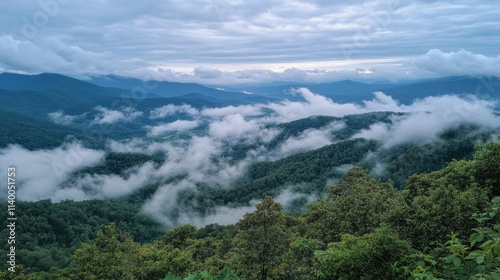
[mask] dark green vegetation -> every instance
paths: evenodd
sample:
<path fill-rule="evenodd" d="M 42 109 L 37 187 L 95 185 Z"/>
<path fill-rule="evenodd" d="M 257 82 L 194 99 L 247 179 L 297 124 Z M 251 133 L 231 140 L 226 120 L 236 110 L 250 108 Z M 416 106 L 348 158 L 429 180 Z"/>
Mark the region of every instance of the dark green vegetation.
<path fill-rule="evenodd" d="M 101 201 L 96 200 L 76 202 L 72 201 L 64 201 L 57 203 L 53 203 L 48 200 L 33 202 L 17 202 L 17 230 L 16 240 L 18 261 L 31 271 L 48 271 L 52 268 L 68 266 L 71 262 L 71 256 L 82 242 L 88 242 L 96 237 L 96 233 L 112 222 L 117 223 L 117 228 L 132 233 L 136 241 L 145 242 L 159 238 L 164 230 L 157 222 L 150 217 L 140 213 L 141 204 L 128 201 L 116 200 Z M 3 228 L 0 234 L 2 240 L 6 240 L 9 233 L 7 228 Z M 1 211 L 0 217 L 6 221 L 8 211 Z M 9 244 L 5 243 L 2 249 L 7 252 Z M 2 209 L 6 209 L 6 203 L 2 203 Z"/>
<path fill-rule="evenodd" d="M 18 202 L 17 255 L 17 275 L 0 273 L 0 279 L 318 279 L 468 279 L 472 277 L 494 279 L 499 262 L 500 242 L 497 212 L 500 192 L 500 144 L 490 142 L 474 148 L 477 143 L 487 142 L 496 131 L 468 124 L 455 125 L 424 144 L 417 141 L 389 147 L 378 141 L 351 138 L 362 130 L 377 124 L 390 125 L 404 114 L 389 112 L 377 112 L 340 117 L 316 116 L 287 123 L 271 124 L 265 129 L 276 129 L 278 135 L 269 142 L 250 141 L 224 147 L 210 159 L 215 164 L 226 163 L 232 167 L 244 160 L 249 162 L 246 173 L 228 186 L 197 182 L 196 187 L 183 189 L 178 194 L 173 213 L 162 213 L 176 225 L 181 222 L 175 219 L 186 213 L 201 218 L 217 213 L 217 207 L 246 207 L 260 200 L 256 211 L 248 214 L 234 225 L 224 226 L 214 224 L 198 229 L 190 224 L 166 229 L 150 216 L 143 213 L 142 208 L 160 187 L 189 178 L 189 173 L 156 180 L 119 199 L 51 202 L 47 200 L 32 202 Z M 149 118 L 149 111 L 164 105 L 189 105 L 197 109 L 243 104 L 265 100 L 258 96 L 234 95 L 230 98 L 217 90 L 191 84 L 161 83 L 144 98 L 136 98 L 132 95 L 135 86 L 150 86 L 143 82 L 112 77 L 108 88 L 58 75 L 45 74 L 31 77 L 3 74 L 0 78 L 0 110 L 0 149 L 16 143 L 30 150 L 51 149 L 76 140 L 91 148 L 107 150 L 106 141 L 145 137 L 147 125 L 158 124 Z M 169 160 L 168 152 L 149 155 L 133 153 L 108 152 L 105 159 L 98 165 L 74 171 L 73 176 L 59 186 L 63 188 L 82 177 L 119 175 L 129 179 L 130 171 L 148 162 L 157 167 Z M 305 149 L 288 154 L 278 151 L 289 139 L 300 137 L 310 130 L 329 131 L 332 144 L 313 150 Z M 93 124 L 97 105 L 116 110 L 131 108 L 143 114 L 132 121 L 112 124 Z M 207 136 L 208 126 L 206 122 L 194 129 L 164 133 L 156 139 L 141 139 L 147 142 L 177 141 L 186 146 L 192 137 Z M 481 81 L 476 79 L 457 78 L 449 81 L 426 81 L 434 96 L 447 93 L 451 82 L 468 89 Z M 379 86 L 344 81 L 336 85 L 351 90 L 356 101 L 372 98 L 363 91 Z M 70 125 L 56 125 L 47 114 L 58 111 L 77 117 Z M 271 198 L 279 195 L 285 190 L 300 193 L 300 197 L 282 206 Z M 261 148 L 270 153 L 266 160 L 249 160 L 252 150 Z M 160 119 L 164 122 L 190 118 L 189 114 L 183 112 Z M 0 230 L 0 239 L 6 240 L 7 228 Z M 406 88 L 410 92 L 420 88 L 417 83 Z M 318 91 L 331 89 L 330 85 L 318 85 Z M 318 197 L 318 201 L 308 204 L 308 197 Z M 6 211 L 0 211 L 0 218 L 6 219 Z M 388 84 L 387 91 L 397 87 Z"/>
<path fill-rule="evenodd" d="M 18 144 L 29 150 L 48 149 L 52 149 L 58 147 L 72 139 L 78 139 L 84 142 L 87 146 L 94 147 L 103 147 L 103 144 L 83 134 L 81 130 L 55 124 L 47 120 L 39 120 L 17 113 L 0 110 L 0 120 L 2 120 L 2 124 L 0 127 L 0 148 L 4 148 L 11 144 Z"/>
<path fill-rule="evenodd" d="M 451 162 L 444 169 L 409 177 L 403 190 L 394 189 L 391 181 L 384 182 L 370 176 L 366 169 L 354 167 L 327 190 L 327 196 L 309 205 L 304 214 L 291 216 L 286 213 L 281 205 L 268 196 L 264 198 L 252 213 L 248 213 L 234 226 L 212 225 L 198 229 L 190 225 L 183 225 L 161 233 L 157 225 L 146 217 L 135 214 L 137 209 L 126 210 L 120 201 L 63 202 L 55 204 L 45 201 L 18 204 L 23 211 L 19 239 L 19 265 L 15 276 L 2 271 L 2 279 L 282 279 L 498 279 L 500 272 L 500 200 L 498 196 L 500 161 L 500 143 L 489 142 L 477 146 L 472 159 Z M 25 248 L 38 248 L 31 252 Z"/>
<path fill-rule="evenodd" d="M 154 162 L 155 164 L 159 164 L 163 163 L 163 159 L 158 157 L 150 156 L 142 154 L 132 153 L 117 153 L 111 152 L 106 155 L 105 160 L 101 165 L 96 166 L 83 169 L 79 171 L 75 175 L 83 174 L 87 173 L 92 174 L 101 174 L 105 175 L 112 174 L 120 174 L 126 170 L 138 165 L 148 162 Z"/>

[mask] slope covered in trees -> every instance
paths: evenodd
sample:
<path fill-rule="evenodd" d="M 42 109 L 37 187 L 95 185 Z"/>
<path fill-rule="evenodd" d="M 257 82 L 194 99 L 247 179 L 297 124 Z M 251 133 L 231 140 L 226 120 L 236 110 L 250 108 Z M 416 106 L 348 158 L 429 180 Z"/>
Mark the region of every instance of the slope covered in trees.
<path fill-rule="evenodd" d="M 19 279 L 54 279 L 58 278 L 85 279 L 474 279 L 480 277 L 487 279 L 497 279 L 500 272 L 500 247 L 499 194 L 500 142 L 490 142 L 477 146 L 473 157 L 468 160 L 453 161 L 440 171 L 410 176 L 403 190 L 395 189 L 391 181 L 384 182 L 372 176 L 362 167 L 352 167 L 344 177 L 328 188 L 326 196 L 308 205 L 308 209 L 301 215 L 288 215 L 280 204 L 267 195 L 256 207 L 256 211 L 247 214 L 234 226 L 211 225 L 200 229 L 190 225 L 184 225 L 168 230 L 161 239 L 157 226 L 145 217 L 139 217 L 120 208 L 118 202 L 64 202 L 56 204 L 44 201 L 19 205 L 28 210 L 22 224 L 37 228 L 45 223 L 39 220 L 49 217 L 51 226 L 46 229 L 36 229 L 31 232 L 47 232 L 46 235 L 22 236 L 24 244 L 38 246 L 37 256 L 26 251 L 17 272 Z M 57 261 L 46 245 L 51 243 L 78 248 L 69 262 Z M 73 235 L 79 230 L 67 224 L 76 214 L 87 234 Z M 3 272 L 2 279 L 13 276 Z M 115 221 L 111 225 L 103 226 L 109 221 Z M 88 211 L 83 211 L 82 207 L 89 207 Z M 139 229 L 137 223 L 144 225 Z"/>

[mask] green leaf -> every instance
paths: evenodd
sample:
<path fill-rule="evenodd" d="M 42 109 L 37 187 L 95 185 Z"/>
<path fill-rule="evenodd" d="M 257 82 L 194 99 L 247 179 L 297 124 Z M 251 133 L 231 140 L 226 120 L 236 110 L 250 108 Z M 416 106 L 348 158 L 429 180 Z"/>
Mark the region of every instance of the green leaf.
<path fill-rule="evenodd" d="M 471 245 L 471 247 L 475 245 L 474 244 L 478 241 L 477 239 L 479 234 L 478 233 L 474 233 L 470 235 L 469 240 L 469 241 Z"/>
<path fill-rule="evenodd" d="M 500 256 L 500 242 L 497 240 L 494 247 L 494 251 L 497 256 Z"/>
<path fill-rule="evenodd" d="M 478 232 L 471 234 L 471 236 L 469 238 L 470 245 L 471 247 L 475 245 L 473 244 L 476 244 L 476 242 L 481 242 L 484 238 L 484 233 L 482 232 Z"/>
<path fill-rule="evenodd" d="M 420 267 L 424 267 L 425 266 L 425 262 L 423 260 L 419 260 L 417 263 L 418 266 Z"/>
<path fill-rule="evenodd" d="M 457 267 L 459 267 L 462 263 L 461 259 L 460 258 L 456 258 L 453 260 L 453 264 Z"/>
<path fill-rule="evenodd" d="M 494 257 L 492 251 L 488 251 L 486 258 L 486 260 L 487 264 L 491 264 L 493 263 L 493 259 Z"/>
<path fill-rule="evenodd" d="M 482 264 L 484 261 L 484 255 L 480 255 L 482 256 L 478 256 L 476 259 L 476 261 L 478 264 Z"/>

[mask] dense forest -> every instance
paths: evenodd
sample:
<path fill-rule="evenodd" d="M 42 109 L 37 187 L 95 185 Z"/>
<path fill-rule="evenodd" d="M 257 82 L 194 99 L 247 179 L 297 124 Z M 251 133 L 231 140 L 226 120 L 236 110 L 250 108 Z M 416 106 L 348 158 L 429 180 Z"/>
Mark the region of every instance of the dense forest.
<path fill-rule="evenodd" d="M 403 189 L 395 188 L 392 180 L 382 180 L 372 177 L 366 168 L 353 166 L 343 177 L 328 188 L 325 195 L 307 205 L 307 209 L 300 214 L 285 212 L 282 205 L 268 196 L 264 197 L 253 212 L 247 214 L 234 225 L 225 226 L 214 224 L 199 228 L 189 225 L 182 225 L 166 231 L 148 216 L 138 214 L 138 203 L 135 209 L 122 206 L 134 204 L 134 199 L 51 203 L 51 201 L 18 202 L 19 213 L 19 261 L 15 274 L 2 272 L 0 279 L 278 279 L 500 279 L 500 142 L 489 142 L 476 146 L 473 157 L 466 160 L 452 161 L 441 170 L 409 176 Z M 1 218 L 6 220 L 6 211 L 1 211 Z M 1 235 L 4 240 L 7 232 L 3 229 Z M 27 248 L 38 248 L 32 252 Z"/>
<path fill-rule="evenodd" d="M 157 88 L 138 96 L 131 94 L 142 81 L 117 77 L 93 78 L 91 83 L 55 74 L 32 75 L 0 74 L 0 164 L 20 167 L 16 189 L 16 273 L 7 272 L 8 262 L 0 263 L 0 279 L 376 279 L 500 279 L 500 198 L 500 142 L 494 139 L 500 132 L 497 103 L 454 94 L 457 89 L 474 89 L 483 79 L 461 78 L 396 85 L 361 84 L 350 81 L 310 86 L 324 95 L 289 85 L 256 89 L 254 94 L 221 90 L 193 84 L 158 82 Z M 0 230 L 0 239 L 7 240 L 11 230 L 6 226 Z M 372 92 L 381 89 L 392 91 L 393 96 Z M 5 198 L 0 196 L 0 208 L 7 209 Z M 0 211 L 0 219 L 7 220 L 8 211 Z M 11 245 L 4 241 L 2 249 L 7 252 Z"/>

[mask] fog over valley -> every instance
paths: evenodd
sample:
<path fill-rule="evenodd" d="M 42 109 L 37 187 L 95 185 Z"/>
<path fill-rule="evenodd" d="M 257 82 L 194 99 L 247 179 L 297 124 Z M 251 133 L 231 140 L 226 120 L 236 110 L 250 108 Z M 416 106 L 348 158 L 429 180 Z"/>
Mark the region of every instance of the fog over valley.
<path fill-rule="evenodd" d="M 19 199 L 30 201 L 49 199 L 55 202 L 65 200 L 113 199 L 133 196 L 145 189 L 152 193 L 143 203 L 142 209 L 169 227 L 186 223 L 202 226 L 213 223 L 230 224 L 237 221 L 257 203 L 262 194 L 270 194 L 285 206 L 291 203 L 312 201 L 343 173 L 345 164 L 363 164 L 370 168 L 373 174 L 385 178 L 393 177 L 386 168 L 392 161 L 383 156 L 396 147 L 402 148 L 444 145 L 449 139 L 442 138 L 449 134 L 457 141 L 466 139 L 472 144 L 494 138 L 500 126 L 499 117 L 495 110 L 498 101 L 489 97 L 471 94 L 429 96 L 413 100 L 410 104 L 404 104 L 381 91 L 372 92 L 371 98 L 354 102 L 342 103 L 308 89 L 291 87 L 287 94 L 290 99 L 234 105 L 198 106 L 181 102 L 146 107 L 130 102 L 132 106 L 106 105 L 88 106 L 89 110 L 76 115 L 71 113 L 71 108 L 47 112 L 43 118 L 55 125 L 78 128 L 83 137 L 73 135 L 52 148 L 31 148 L 13 142 L 0 150 L 0 163 L 4 165 L 13 164 L 20 167 Z M 261 163 L 272 163 L 296 154 L 304 153 L 327 146 L 333 146 L 352 139 L 373 140 L 375 144 L 358 158 L 331 164 L 338 171 L 311 188 L 311 181 L 286 182 L 278 183 L 268 190 L 257 191 L 238 202 L 230 201 L 196 207 L 196 197 L 207 188 L 232 193 L 257 178 L 250 178 L 249 169 Z M 145 155 L 139 161 L 110 172 L 102 172 L 98 169 L 110 165 L 108 157 L 117 154 Z M 84 133 L 100 136 L 102 142 L 93 147 Z M 117 131 L 116 135 L 105 136 L 101 131 Z M 152 98 L 156 103 L 161 104 L 164 99 Z M 456 135 L 462 126 L 467 130 Z M 353 123 L 352 116 L 360 119 Z"/>
<path fill-rule="evenodd" d="M 400 1 L 362 0 L 345 1 L 293 0 L 249 1 L 236 0 L 146 1 L 101 0 L 0 1 L 0 194 L 1 246 L 0 279 L 218 280 L 441 279 L 500 279 L 500 6 L 491 0 Z"/>

